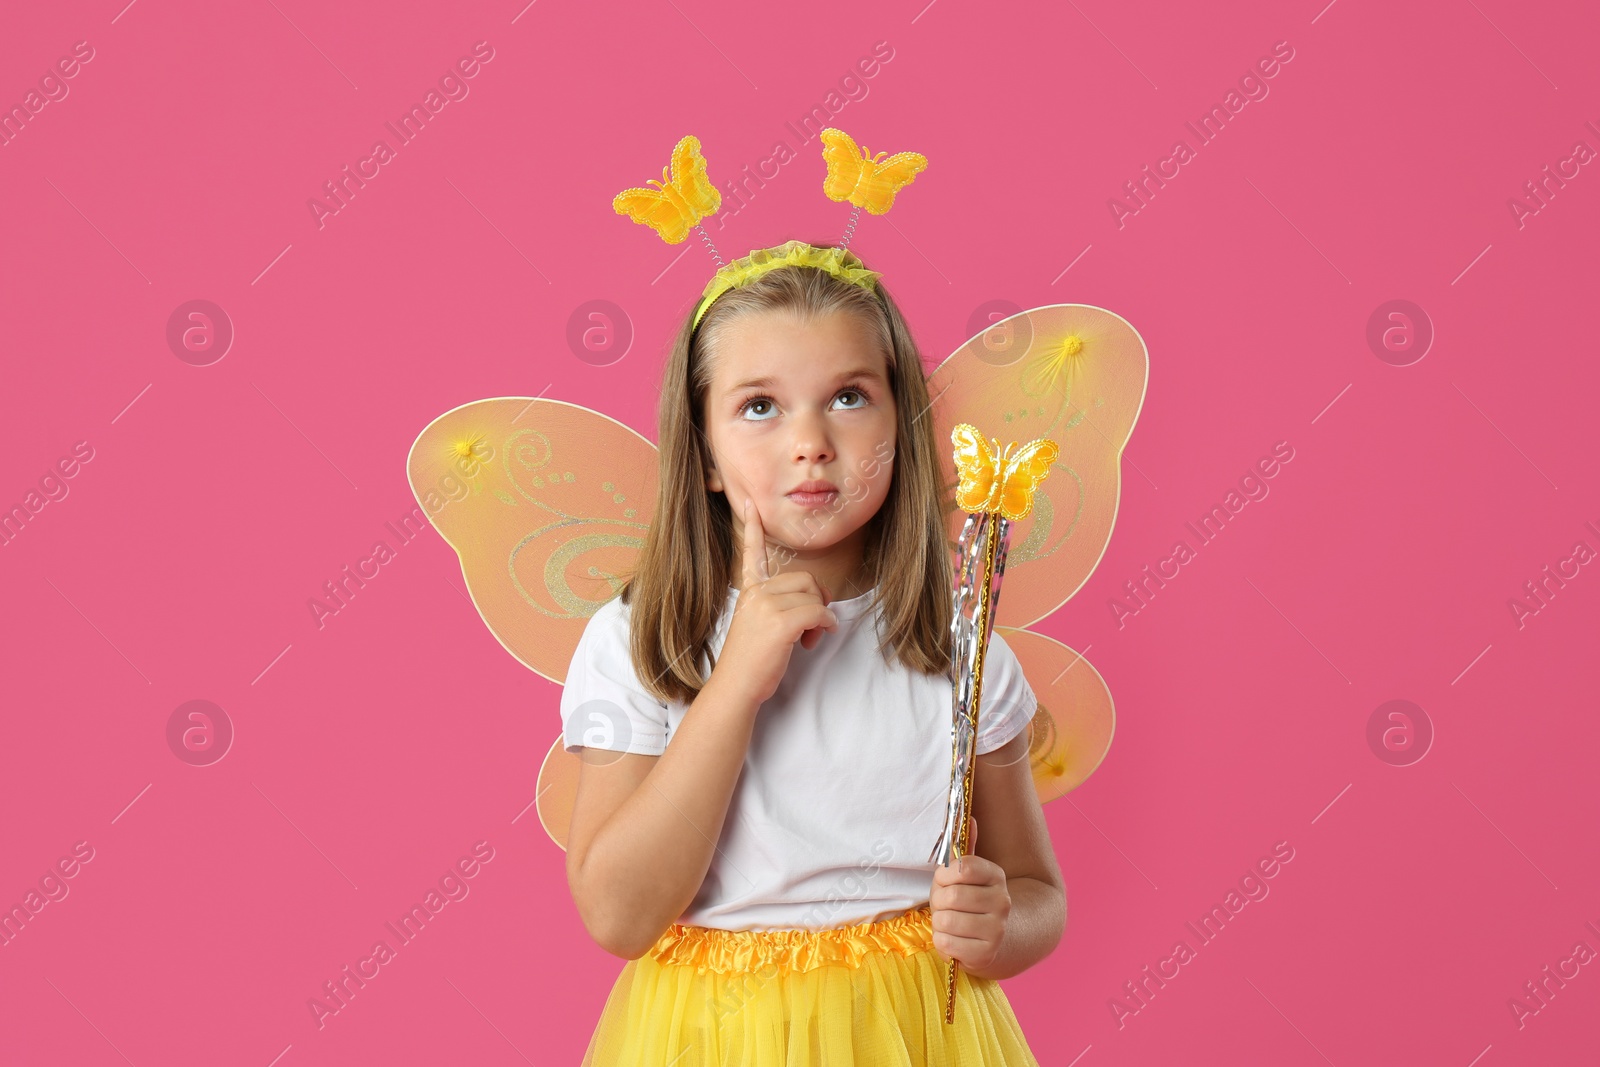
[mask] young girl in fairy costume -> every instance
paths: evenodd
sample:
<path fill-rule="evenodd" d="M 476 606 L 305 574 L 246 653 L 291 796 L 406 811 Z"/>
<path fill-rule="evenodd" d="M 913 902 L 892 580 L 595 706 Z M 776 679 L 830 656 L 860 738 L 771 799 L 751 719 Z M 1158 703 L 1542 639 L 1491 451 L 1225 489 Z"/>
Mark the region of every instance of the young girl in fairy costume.
<path fill-rule="evenodd" d="M 722 267 L 677 335 L 660 385 L 658 502 L 633 575 L 587 622 L 560 699 L 566 748 L 583 759 L 566 849 L 569 887 L 586 928 L 599 945 L 626 960 L 593 1034 L 585 1065 L 976 1065 L 1036 1063 L 998 980 L 1023 972 L 1053 951 L 1065 927 L 1064 887 L 1029 769 L 1027 728 L 1038 703 L 1005 639 L 991 635 L 982 678 L 970 852 L 948 868 L 925 861 L 944 824 L 951 757 L 951 489 L 942 479 L 922 360 L 903 317 L 876 275 L 845 249 L 790 241 Z M 615 205 L 675 243 L 719 203 L 694 139 L 685 137 L 673 155 L 674 178 L 620 194 Z M 828 194 L 880 215 L 926 161 L 908 152 L 876 162 L 834 130 L 824 134 Z M 953 1022 L 944 1021 L 949 960 L 959 961 Z"/>

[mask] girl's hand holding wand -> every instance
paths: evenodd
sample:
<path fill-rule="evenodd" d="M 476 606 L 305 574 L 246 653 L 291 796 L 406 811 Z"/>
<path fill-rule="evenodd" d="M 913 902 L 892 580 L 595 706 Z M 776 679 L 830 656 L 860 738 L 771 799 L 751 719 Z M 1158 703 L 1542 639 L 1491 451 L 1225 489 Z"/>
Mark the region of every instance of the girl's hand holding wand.
<path fill-rule="evenodd" d="M 826 589 L 812 573 L 800 569 L 769 576 L 763 525 L 752 503 L 747 500 L 744 506 L 741 561 L 742 587 L 718 665 L 713 673 L 732 673 L 746 694 L 758 704 L 770 698 L 784 678 L 796 641 L 808 650 L 815 646 L 825 632 L 837 632 L 837 618 L 827 606 L 830 598 Z M 723 663 L 733 663 L 727 672 L 722 671 Z"/>
<path fill-rule="evenodd" d="M 1001 866 L 976 854 L 977 826 L 975 818 L 969 817 L 969 853 L 958 858 L 956 863 L 949 866 L 935 865 L 930 896 L 934 946 L 948 958 L 956 959 L 970 974 L 981 974 L 991 966 L 999 955 L 1012 905 L 1005 871 Z"/>

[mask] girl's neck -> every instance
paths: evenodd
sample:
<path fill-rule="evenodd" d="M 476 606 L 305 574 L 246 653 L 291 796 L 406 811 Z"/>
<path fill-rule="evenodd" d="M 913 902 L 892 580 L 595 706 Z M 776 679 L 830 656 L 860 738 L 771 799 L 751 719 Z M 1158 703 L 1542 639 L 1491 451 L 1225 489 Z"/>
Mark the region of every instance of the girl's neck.
<path fill-rule="evenodd" d="M 839 588 L 829 582 L 829 590 L 833 599 L 838 600 L 850 599 L 863 595 L 873 587 L 873 578 L 864 561 L 854 574 L 844 580 Z"/>
<path fill-rule="evenodd" d="M 843 567 L 822 559 L 805 559 L 796 557 L 784 562 L 773 574 L 798 571 L 807 571 L 815 575 L 820 583 L 826 587 L 832 600 L 848 600 L 865 594 L 873 589 L 875 578 L 864 559 L 852 567 L 848 563 Z M 737 580 L 732 583 L 736 588 L 739 584 Z M 737 578 L 738 568 L 736 564 L 735 572 Z"/>

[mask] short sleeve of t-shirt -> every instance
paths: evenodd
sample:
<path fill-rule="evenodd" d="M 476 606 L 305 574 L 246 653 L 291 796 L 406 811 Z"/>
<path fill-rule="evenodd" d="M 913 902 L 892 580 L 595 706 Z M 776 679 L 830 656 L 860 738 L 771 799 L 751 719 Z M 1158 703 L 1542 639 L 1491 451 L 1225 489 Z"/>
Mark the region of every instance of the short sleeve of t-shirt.
<path fill-rule="evenodd" d="M 1019 661 L 998 630 L 992 630 L 989 636 L 983 670 L 978 733 L 976 753 L 984 754 L 1001 747 L 1027 728 L 1037 708 L 1037 698 L 1022 671 Z"/>
<path fill-rule="evenodd" d="M 648 693 L 638 679 L 631 660 L 627 607 L 616 597 L 597 610 L 586 625 L 569 666 L 560 701 L 564 749 L 569 752 L 585 747 L 655 755 L 665 752 L 668 728 L 667 705 Z"/>

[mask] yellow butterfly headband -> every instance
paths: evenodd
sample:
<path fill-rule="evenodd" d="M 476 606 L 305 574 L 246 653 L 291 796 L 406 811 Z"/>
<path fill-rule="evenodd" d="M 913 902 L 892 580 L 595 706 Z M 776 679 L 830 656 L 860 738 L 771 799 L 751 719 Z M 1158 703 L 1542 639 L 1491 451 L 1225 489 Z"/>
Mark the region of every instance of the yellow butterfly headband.
<path fill-rule="evenodd" d="M 842 131 L 829 127 L 820 134 L 827 171 L 822 188 L 831 201 L 848 201 L 854 206 L 838 247 L 823 249 L 795 239 L 776 247 L 757 250 L 727 265 L 699 221 L 719 209 L 722 196 L 707 176 L 707 165 L 697 138 L 687 134 L 676 145 L 661 181 L 649 180 L 650 188 L 629 188 L 613 198 L 614 210 L 656 230 L 667 244 L 681 243 L 692 229 L 699 234 L 719 269 L 705 288 L 693 320 L 696 327 L 712 303 L 725 292 L 747 284 L 771 270 L 790 265 L 815 267 L 870 291 L 880 275 L 868 269 L 847 249 L 862 208 L 875 215 L 883 215 L 893 206 L 895 194 L 927 166 L 927 159 L 918 153 L 902 152 L 885 159 L 885 152 L 873 156 Z"/>

